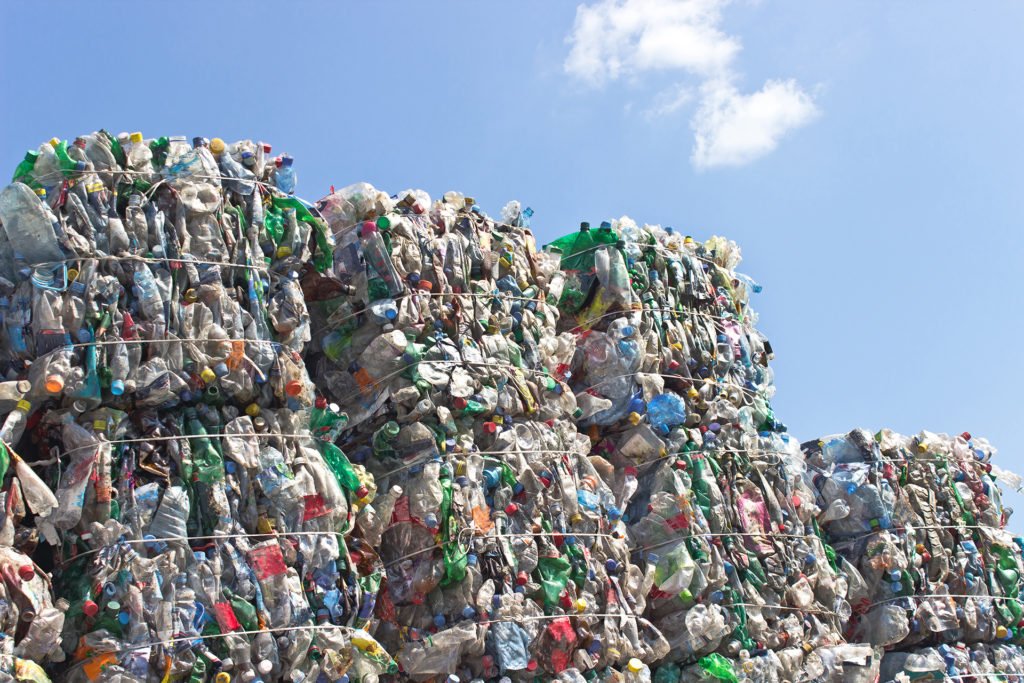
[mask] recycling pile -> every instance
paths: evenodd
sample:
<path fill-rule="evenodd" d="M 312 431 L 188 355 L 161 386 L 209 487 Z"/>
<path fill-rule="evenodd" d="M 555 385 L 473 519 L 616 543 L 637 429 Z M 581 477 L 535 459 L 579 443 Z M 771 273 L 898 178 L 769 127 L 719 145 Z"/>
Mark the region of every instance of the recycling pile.
<path fill-rule="evenodd" d="M 644 573 L 646 601 L 637 605 L 663 635 L 671 649 L 654 670 L 655 681 L 703 680 L 703 675 L 730 681 L 743 674 L 753 680 L 873 680 L 872 649 L 843 643 L 842 620 L 850 612 L 840 566 L 816 533 L 814 491 L 808 486 L 800 448 L 774 416 L 768 402 L 774 391 L 768 362 L 773 351 L 767 341 L 752 325 L 757 321 L 747 302 L 757 285 L 735 272 L 740 254 L 735 244 L 716 238 L 703 245 L 656 225 L 640 227 L 625 218 L 557 240 L 548 248 L 560 250 L 567 283 L 561 294 L 562 327 L 577 332 L 578 351 L 572 372 L 574 390 L 593 406 L 579 419 L 593 439 L 593 459 L 606 463 L 605 476 L 627 523 L 633 556 Z"/>
<path fill-rule="evenodd" d="M 315 283 L 310 305 L 319 351 L 315 375 L 349 420 L 339 446 L 374 475 L 378 497 L 361 511 L 356 523 L 362 557 L 380 566 L 385 580 L 377 600 L 377 639 L 397 659 L 403 675 L 417 681 L 454 673 L 461 680 L 509 675 L 546 680 L 567 669 L 590 671 L 636 658 L 653 661 L 668 653 L 668 644 L 639 614 L 646 590 L 642 572 L 631 563 L 621 511 L 610 485 L 611 464 L 590 457 L 591 439 L 577 432 L 575 420 L 585 413 L 567 382 L 576 351 L 575 334 L 556 331 L 560 314 L 549 293 L 561 286 L 558 257 L 538 251 L 519 206 L 510 204 L 501 223 L 488 218 L 465 196 L 453 192 L 434 202 L 422 191 L 405 191 L 393 199 L 362 183 L 329 195 L 317 204 L 337 243 L 331 281 Z"/>
<path fill-rule="evenodd" d="M 289 158 L 270 159 L 269 145 L 169 138 L 145 141 L 139 133 L 114 137 L 100 131 L 68 143 L 56 140 L 29 154 L 0 198 L 3 374 L 25 393 L 9 395 L 0 456 L 3 497 L 0 671 L 43 681 L 42 664 L 63 681 L 204 681 L 340 680 L 346 669 L 364 677 L 385 672 L 394 664 L 359 627 L 360 594 L 343 536 L 351 531 L 358 471 L 309 431 L 329 431 L 334 419 L 314 405 L 315 395 L 301 355 L 311 332 L 298 274 L 316 264 L 329 265 L 332 251 L 323 223 L 293 196 L 294 175 Z"/>
<path fill-rule="evenodd" d="M 1024 656 L 1019 648 L 1003 643 L 1020 643 L 1024 634 L 1024 612 L 1020 598 L 1024 583 L 1024 539 L 1003 529 L 1006 519 L 995 477 L 1012 482 L 1013 477 L 992 463 L 993 450 L 986 440 L 965 433 L 954 437 L 923 432 L 913 438 L 884 430 L 875 435 L 860 429 L 843 436 L 833 436 L 803 445 L 823 511 L 819 517 L 826 539 L 856 570 L 849 572 L 853 614 L 846 629 L 848 639 L 887 648 L 882 663 L 882 680 L 889 680 L 902 671 L 915 675 L 958 676 L 995 672 L 1024 674 Z"/>
<path fill-rule="evenodd" d="M 1024 539 L 1009 534 L 995 481 L 1022 483 L 992 463 L 993 450 L 983 438 L 857 432 L 800 445 L 773 414 L 772 350 L 749 303 L 759 285 L 739 273 L 740 249 L 721 237 L 703 242 L 623 217 L 538 246 L 530 229 L 531 210 L 511 201 L 494 220 L 465 195 L 407 190 L 391 196 L 363 182 L 333 192 L 313 205 L 296 198 L 293 161 L 262 143 L 98 133 L 67 143 L 56 139 L 27 154 L 0 202 L 0 680 L 225 683 L 429 681 L 884 682 L 1024 675 Z"/>

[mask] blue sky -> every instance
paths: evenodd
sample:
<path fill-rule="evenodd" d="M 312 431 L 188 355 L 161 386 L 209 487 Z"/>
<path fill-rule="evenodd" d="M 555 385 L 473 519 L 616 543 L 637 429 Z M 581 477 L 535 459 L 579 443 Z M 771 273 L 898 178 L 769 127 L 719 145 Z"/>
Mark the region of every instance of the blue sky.
<path fill-rule="evenodd" d="M 451 188 L 469 193 L 492 215 L 514 197 L 533 207 L 538 238 L 546 242 L 579 224 L 628 214 L 639 221 L 668 224 L 699 237 L 724 234 L 743 245 L 746 271 L 765 285 L 757 306 L 776 351 L 777 413 L 802 440 L 859 426 L 985 434 L 1001 450 L 1000 465 L 1024 472 L 1020 390 L 1024 367 L 1012 345 L 1024 334 L 1019 286 L 1024 212 L 1024 91 L 1018 83 L 1024 68 L 1024 4 L 1007 2 L 837 2 L 666 0 L 572 3 L 522 0 L 514 3 L 177 2 L 172 13 L 164 3 L 62 2 L 5 3 L 0 11 L 0 159 L 13 169 L 27 147 L 97 129 L 261 139 L 295 155 L 300 195 L 315 200 L 329 189 L 363 179 L 391 192 L 419 186 L 435 196 Z M 1010 495 L 1020 514 L 1010 526 L 1024 532 L 1024 497 Z"/>

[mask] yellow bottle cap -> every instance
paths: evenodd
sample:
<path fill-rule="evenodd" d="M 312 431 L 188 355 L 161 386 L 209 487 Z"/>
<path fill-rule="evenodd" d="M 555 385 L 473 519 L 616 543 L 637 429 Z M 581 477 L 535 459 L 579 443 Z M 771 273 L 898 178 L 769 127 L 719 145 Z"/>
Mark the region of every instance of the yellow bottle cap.
<path fill-rule="evenodd" d="M 35 192 L 38 196 L 45 197 L 47 193 L 46 192 L 45 188 L 39 188 L 35 189 Z"/>
<path fill-rule="evenodd" d="M 1002 625 L 998 625 L 996 629 L 996 636 L 1001 639 L 1006 637 L 1007 633 L 1008 633 L 1006 627 Z"/>
<path fill-rule="evenodd" d="M 639 673 L 644 667 L 643 662 L 637 658 L 631 658 L 628 663 L 627 666 L 630 672 L 635 673 Z"/>
<path fill-rule="evenodd" d="M 225 148 L 225 144 L 223 140 L 219 138 L 214 138 L 209 142 L 209 147 L 212 153 L 216 155 L 222 154 Z"/>
<path fill-rule="evenodd" d="M 60 139 L 56 137 L 54 137 L 49 140 L 49 143 L 52 147 L 56 148 L 60 143 Z"/>
<path fill-rule="evenodd" d="M 207 367 L 201 371 L 200 376 L 203 381 L 207 384 L 209 384 L 216 380 L 216 374 L 211 368 Z"/>
<path fill-rule="evenodd" d="M 583 612 L 587 609 L 588 605 L 587 601 L 583 598 L 576 599 L 575 607 L 578 612 Z"/>
<path fill-rule="evenodd" d="M 67 272 L 67 277 L 70 282 L 76 280 L 79 274 L 78 270 L 73 268 L 69 268 Z"/>
<path fill-rule="evenodd" d="M 29 401 L 22 399 L 17 402 L 16 407 L 19 410 L 28 413 L 31 409 L 31 404 Z"/>
<path fill-rule="evenodd" d="M 93 421 L 93 429 L 96 431 L 104 431 L 107 427 L 107 422 L 108 421 L 104 420 L 97 419 Z"/>
<path fill-rule="evenodd" d="M 130 136 L 130 141 L 133 143 L 139 143 L 143 142 L 143 136 L 141 132 L 133 132 Z"/>
<path fill-rule="evenodd" d="M 282 245 L 277 248 L 276 255 L 277 258 L 286 258 L 292 255 L 292 248 L 286 245 Z"/>
<path fill-rule="evenodd" d="M 231 677 L 227 672 L 221 671 L 215 676 L 214 683 L 230 683 Z"/>

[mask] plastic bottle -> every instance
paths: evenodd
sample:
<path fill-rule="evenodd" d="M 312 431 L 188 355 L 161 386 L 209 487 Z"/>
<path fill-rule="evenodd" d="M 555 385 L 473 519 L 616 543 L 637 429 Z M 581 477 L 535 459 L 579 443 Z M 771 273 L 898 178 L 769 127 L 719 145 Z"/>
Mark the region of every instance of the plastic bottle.
<path fill-rule="evenodd" d="M 360 243 L 367 266 L 370 272 L 369 295 L 372 300 L 394 297 L 403 292 L 404 287 L 391 259 L 391 254 L 386 247 L 376 224 L 371 221 L 363 222 L 360 232 Z"/>
<path fill-rule="evenodd" d="M 215 138 L 210 141 L 209 148 L 217 162 L 221 173 L 224 177 L 222 183 L 225 188 L 240 195 L 247 196 L 254 192 L 255 186 L 253 173 L 237 161 L 233 157 L 227 150 L 226 145 L 222 139 Z"/>
<path fill-rule="evenodd" d="M 15 246 L 27 264 L 54 263 L 64 260 L 64 253 L 58 240 L 59 230 L 56 217 L 29 186 L 22 183 L 13 183 L 0 191 L 0 221 L 10 243 Z"/>
<path fill-rule="evenodd" d="M 293 167 L 293 157 L 286 155 L 282 155 L 277 161 L 276 168 L 274 174 L 274 181 L 277 188 L 288 194 L 293 194 L 297 181 L 297 177 Z"/>
<path fill-rule="evenodd" d="M 139 179 L 148 182 L 153 182 L 154 176 L 152 163 L 153 154 L 143 137 L 141 132 L 132 132 L 128 138 L 128 143 L 124 149 L 127 160 L 127 167 L 135 173 L 131 179 Z"/>

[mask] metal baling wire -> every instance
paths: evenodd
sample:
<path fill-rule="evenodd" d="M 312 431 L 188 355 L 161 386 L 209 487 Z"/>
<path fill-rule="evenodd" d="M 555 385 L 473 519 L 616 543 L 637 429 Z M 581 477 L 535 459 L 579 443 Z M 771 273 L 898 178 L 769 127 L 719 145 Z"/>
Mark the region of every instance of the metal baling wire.
<path fill-rule="evenodd" d="M 222 633 L 202 634 L 182 636 L 139 644 L 134 646 L 111 649 L 104 649 L 96 648 L 97 652 L 118 653 L 125 653 L 147 648 L 212 639 L 225 638 L 231 636 L 242 636 L 257 635 L 263 633 L 274 633 L 310 630 L 311 631 L 323 631 L 343 629 L 349 631 L 358 630 L 347 626 L 331 624 L 311 624 L 304 625 L 268 628 L 257 630 L 239 630 Z M 522 621 L 549 620 L 576 618 L 620 618 L 635 619 L 642 618 L 642 615 L 622 613 L 592 613 L 583 612 L 572 614 L 532 615 L 525 615 L 514 618 L 496 619 L 487 619 L 485 624 L 509 622 L 513 623 Z M 80 666 L 82 661 L 75 665 Z"/>
<path fill-rule="evenodd" d="M 200 265 L 206 265 L 256 270 L 273 274 L 279 274 L 264 266 L 250 265 L 226 262 L 176 258 L 165 258 L 145 257 L 133 255 L 125 256 L 108 256 L 79 256 L 61 260 L 36 262 L 30 267 L 47 266 L 54 266 L 85 261 L 105 262 L 109 261 L 130 262 L 138 262 L 158 264 L 166 264 L 170 263 L 187 265 L 191 264 Z"/>
<path fill-rule="evenodd" d="M 683 311 L 668 307 L 633 309 L 615 311 L 603 314 L 577 323 L 574 329 L 581 328 L 608 317 L 618 316 L 627 317 L 632 314 L 643 314 L 661 312 L 669 312 L 681 315 L 687 315 L 731 322 L 739 324 L 746 325 L 746 322 L 729 316 L 719 316 L 705 312 L 691 306 L 683 306 Z"/>
<path fill-rule="evenodd" d="M 337 400 L 340 406 L 367 394 L 369 390 L 386 382 L 421 363 L 434 364 L 452 363 L 462 365 L 492 367 L 502 369 L 513 369 L 555 379 L 550 371 L 537 370 L 530 368 L 521 368 L 510 363 L 506 364 L 483 361 L 477 361 L 456 359 L 413 361 L 392 372 L 387 374 L 360 388 L 358 392 Z M 721 382 L 706 378 L 695 379 L 661 373 L 647 373 L 636 371 L 606 378 L 602 381 L 577 389 L 574 393 L 583 392 L 613 380 L 629 377 L 633 377 L 639 374 L 652 375 L 704 385 L 710 384 L 736 390 L 750 396 L 760 396 L 761 392 L 750 389 L 733 382 Z"/>
<path fill-rule="evenodd" d="M 66 566 L 83 558 L 122 545 L 127 545 L 157 543 L 174 543 L 189 544 L 195 541 L 224 541 L 241 538 L 261 538 L 265 540 L 278 540 L 292 536 L 343 536 L 343 533 L 335 531 L 292 531 L 288 532 L 262 533 L 259 532 L 196 536 L 181 536 L 157 538 L 124 538 L 112 543 L 88 549 L 76 554 L 72 559 L 59 563 L 61 567 Z"/>
<path fill-rule="evenodd" d="M 981 595 L 953 594 L 930 593 L 928 594 L 901 596 L 896 596 L 870 603 L 862 609 L 866 611 L 876 606 L 902 600 L 923 600 L 935 598 L 948 598 L 954 600 L 966 600 L 968 599 L 997 601 L 995 600 L 1012 601 L 1024 605 L 1024 598 L 1005 596 Z"/>
<path fill-rule="evenodd" d="M 302 439 L 310 439 L 316 441 L 323 440 L 313 434 L 279 434 L 267 432 L 262 433 L 252 432 L 245 432 L 234 434 L 221 432 L 196 435 L 171 435 L 104 440 L 85 446 L 81 446 L 61 451 L 61 455 L 66 455 L 80 451 L 98 448 L 107 445 L 154 442 L 174 441 L 187 439 L 216 438 L 225 439 L 238 437 L 243 438 L 272 439 L 276 438 L 297 440 Z M 28 463 L 32 466 L 40 463 Z"/>

